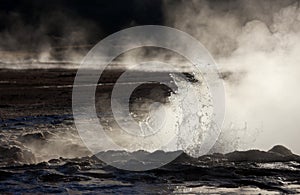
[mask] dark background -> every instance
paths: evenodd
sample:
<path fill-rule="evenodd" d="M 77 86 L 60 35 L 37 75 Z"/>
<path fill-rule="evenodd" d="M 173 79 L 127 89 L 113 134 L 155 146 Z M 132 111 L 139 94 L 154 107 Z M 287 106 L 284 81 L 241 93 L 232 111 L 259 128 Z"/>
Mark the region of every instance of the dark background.
<path fill-rule="evenodd" d="M 48 0 L 44 1 L 38 0 L 0 0 L 0 33 L 1 49 L 10 50 L 27 50 L 34 51 L 39 50 L 45 45 L 54 47 L 59 46 L 89 44 L 93 45 L 106 36 L 122 29 L 132 26 L 154 24 L 156 25 L 163 24 L 163 17 L 162 4 L 161 0 L 94 0 Z"/>

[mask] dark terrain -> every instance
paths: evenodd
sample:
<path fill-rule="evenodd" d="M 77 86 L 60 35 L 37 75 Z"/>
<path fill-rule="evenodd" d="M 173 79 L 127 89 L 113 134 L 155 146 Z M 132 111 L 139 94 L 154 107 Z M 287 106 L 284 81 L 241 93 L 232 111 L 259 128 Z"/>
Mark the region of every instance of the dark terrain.
<path fill-rule="evenodd" d="M 222 193 L 247 194 L 258 194 L 300 193 L 300 157 L 294 154 L 283 146 L 277 146 L 266 152 L 257 150 L 243 151 L 237 151 L 226 154 L 212 154 L 196 158 L 191 157 L 182 152 L 174 161 L 157 169 L 139 172 L 120 170 L 103 162 L 94 156 L 85 148 L 80 139 L 73 122 L 71 103 L 72 95 L 72 86 L 77 70 L 63 69 L 15 70 L 1 69 L 0 74 L 0 161 L 0 193 L 19 194 L 28 193 L 97 194 L 111 193 L 124 194 L 159 194 L 182 193 L 195 193 L 218 194 Z M 148 162 L 152 163 L 151 155 L 170 155 L 159 150 L 155 154 L 142 151 L 131 153 L 116 151 L 108 151 L 97 154 L 101 157 L 101 155 L 112 156 L 111 161 L 115 163 L 125 163 L 121 159 L 132 162 L 137 166 L 141 163 Z M 107 98 L 117 77 L 121 74 L 121 70 L 107 71 L 98 83 L 106 83 L 98 86 L 96 95 L 100 97 L 107 93 Z M 147 94 L 147 90 L 158 87 L 166 97 L 170 91 L 158 84 L 150 84 L 141 88 L 135 95 Z"/>

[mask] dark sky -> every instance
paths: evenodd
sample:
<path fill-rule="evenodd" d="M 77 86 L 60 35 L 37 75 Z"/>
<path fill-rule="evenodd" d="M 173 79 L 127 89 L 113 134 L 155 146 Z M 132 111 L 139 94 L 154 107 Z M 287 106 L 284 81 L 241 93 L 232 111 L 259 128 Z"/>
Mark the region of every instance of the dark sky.
<path fill-rule="evenodd" d="M 133 23 L 138 24 L 162 24 L 163 20 L 162 7 L 161 0 L 101 0 L 42 0 L 0 0 L 0 6 L 1 20 L 0 24 L 2 30 L 10 26 L 12 21 L 11 14 L 16 13 L 20 14 L 26 24 L 34 25 L 38 25 L 44 17 L 58 11 L 62 11 L 67 15 L 79 17 L 83 19 L 89 20 L 98 24 L 109 33 L 119 30 Z M 56 22 L 60 22 L 58 19 Z"/>
<path fill-rule="evenodd" d="M 71 0 L 0 0 L 0 35 L 1 47 L 9 50 L 16 49 L 15 45 L 18 44 L 21 49 L 35 48 L 39 49 L 46 41 L 52 46 L 58 45 L 79 44 L 94 44 L 104 37 L 112 33 L 128 27 L 136 25 L 157 24 L 163 24 L 163 19 L 162 4 L 161 0 Z"/>

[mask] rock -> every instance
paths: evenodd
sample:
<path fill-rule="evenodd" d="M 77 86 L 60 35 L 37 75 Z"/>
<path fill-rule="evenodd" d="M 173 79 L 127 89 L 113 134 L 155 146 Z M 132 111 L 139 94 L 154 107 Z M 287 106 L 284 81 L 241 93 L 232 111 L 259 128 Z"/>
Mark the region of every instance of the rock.
<path fill-rule="evenodd" d="M 228 159 L 228 161 L 239 162 L 245 162 L 243 161 L 250 162 L 268 162 L 283 161 L 282 155 L 275 153 L 271 153 L 263 151 L 257 150 L 251 150 L 247 151 L 235 151 L 224 155 Z"/>
<path fill-rule="evenodd" d="M 277 145 L 275 146 L 267 152 L 270 152 L 280 154 L 284 156 L 294 155 L 293 154 L 288 148 L 287 148 L 281 145 Z"/>
<path fill-rule="evenodd" d="M 45 137 L 43 133 L 41 132 L 34 132 L 36 133 L 31 133 L 25 134 L 18 138 L 18 141 L 20 141 L 24 143 L 30 143 L 38 141 L 44 141 L 45 139 Z"/>
<path fill-rule="evenodd" d="M 192 163 L 197 163 L 198 161 L 198 159 L 191 156 L 190 156 L 184 152 L 182 151 L 177 151 L 182 153 L 172 161 L 173 165 L 175 163 L 189 163 L 187 164 Z"/>
<path fill-rule="evenodd" d="M 251 162 L 280 162 L 295 161 L 300 162 L 300 156 L 293 154 L 290 150 L 283 146 L 279 145 L 277 145 L 267 152 L 258 150 L 240 151 L 236 151 L 226 154 L 225 155 L 225 156 L 229 161 L 238 162 L 246 161 Z"/>
<path fill-rule="evenodd" d="M 33 154 L 30 150 L 26 148 L 22 148 L 18 146 L 0 146 L 0 162 L 6 163 L 8 164 L 13 163 L 17 163 L 32 164 L 36 162 L 35 156 Z"/>

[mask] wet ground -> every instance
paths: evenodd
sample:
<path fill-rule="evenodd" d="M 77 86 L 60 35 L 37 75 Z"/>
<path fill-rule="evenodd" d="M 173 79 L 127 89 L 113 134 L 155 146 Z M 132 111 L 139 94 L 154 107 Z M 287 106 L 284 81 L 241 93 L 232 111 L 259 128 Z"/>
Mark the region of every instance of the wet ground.
<path fill-rule="evenodd" d="M 291 153 L 288 149 L 278 146 L 267 152 L 255 150 L 225 154 L 213 154 L 197 158 L 191 157 L 184 153 L 180 154 L 174 161 L 158 169 L 148 171 L 136 172 L 121 170 L 108 165 L 92 155 L 83 145 L 74 126 L 71 107 L 71 101 L 72 85 L 76 70 L 49 69 L 47 70 L 0 70 L 0 184 L 0 193 L 17 194 L 29 193 L 94 194 L 168 194 L 172 193 L 183 194 L 203 193 L 208 194 L 267 194 L 300 193 L 300 157 Z M 136 154 L 113 151 L 109 151 L 104 154 L 122 159 L 132 160 L 136 163 L 144 163 L 142 159 L 137 158 Z M 111 89 L 110 85 L 120 72 L 114 72 L 103 78 L 107 84 L 97 91 L 100 96 L 106 93 Z M 149 156 L 152 154 L 140 150 L 138 155 Z"/>
<path fill-rule="evenodd" d="M 160 168 L 152 170 L 137 172 L 121 170 L 108 165 L 89 153 L 82 144 L 77 135 L 70 116 L 44 116 L 34 118 L 18 119 L 13 123 L 10 119 L 1 133 L 1 140 L 0 193 L 11 193 L 15 194 L 32 193 L 90 194 L 168 194 L 172 193 L 183 194 L 203 193 L 208 194 L 267 194 L 300 193 L 300 157 L 293 154 L 287 149 L 282 146 L 277 146 L 267 152 L 257 150 L 240 152 L 234 152 L 227 154 L 213 154 L 196 158 L 191 157 L 184 153 L 180 154 L 174 161 Z M 112 161 L 119 160 L 118 164 L 125 162 L 119 159 L 134 160 L 137 165 L 145 162 L 134 153 L 130 153 L 119 151 L 108 151 L 101 155 L 112 156 Z M 138 156 L 151 156 L 151 152 L 139 151 Z M 159 154 L 169 155 L 160 150 Z"/>

